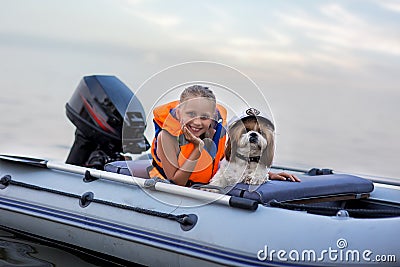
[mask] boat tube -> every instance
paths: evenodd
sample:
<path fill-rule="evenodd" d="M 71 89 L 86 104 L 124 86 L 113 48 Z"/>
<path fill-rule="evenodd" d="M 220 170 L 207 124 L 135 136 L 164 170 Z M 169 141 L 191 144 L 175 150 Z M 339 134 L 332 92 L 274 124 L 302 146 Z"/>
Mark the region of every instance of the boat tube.
<path fill-rule="evenodd" d="M 223 195 L 164 183 L 157 181 L 66 164 L 2 155 L 0 162 L 0 225 L 23 234 L 30 234 L 76 247 L 86 249 L 129 262 L 151 266 L 341 266 L 345 264 L 363 266 L 380 266 L 383 262 L 390 266 L 395 266 L 400 256 L 398 238 L 400 231 L 400 200 L 399 187 L 375 183 L 372 190 L 372 184 L 368 179 L 342 174 L 311 176 L 307 174 L 296 173 L 302 180 L 301 184 L 282 181 L 270 181 L 255 191 L 248 191 L 247 186 L 241 184 L 232 189 L 231 195 Z M 345 184 L 340 190 L 334 185 L 334 181 Z M 350 193 L 346 189 L 353 186 L 359 189 Z M 299 186 L 298 191 L 292 186 Z"/>

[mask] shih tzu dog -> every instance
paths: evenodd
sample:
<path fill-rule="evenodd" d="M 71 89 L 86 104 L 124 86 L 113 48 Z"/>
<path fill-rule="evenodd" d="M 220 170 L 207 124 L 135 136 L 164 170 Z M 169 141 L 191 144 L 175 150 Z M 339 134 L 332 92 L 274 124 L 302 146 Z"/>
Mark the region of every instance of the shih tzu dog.
<path fill-rule="evenodd" d="M 272 164 L 274 153 L 274 126 L 272 122 L 264 116 L 260 115 L 259 111 L 253 108 L 250 108 L 233 122 L 229 125 L 228 132 L 228 140 L 225 153 L 225 159 L 221 164 L 220 168 L 210 182 L 211 186 L 225 187 L 239 183 L 244 183 L 252 185 L 259 185 L 269 180 L 268 169 Z"/>

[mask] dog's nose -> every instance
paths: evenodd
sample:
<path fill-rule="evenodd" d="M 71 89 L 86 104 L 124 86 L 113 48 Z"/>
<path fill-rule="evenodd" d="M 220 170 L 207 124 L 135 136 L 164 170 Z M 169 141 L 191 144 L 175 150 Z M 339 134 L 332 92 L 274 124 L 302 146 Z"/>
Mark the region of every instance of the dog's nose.
<path fill-rule="evenodd" d="M 250 137 L 255 137 L 256 138 L 257 137 L 257 133 L 253 132 L 251 134 L 250 132 Z"/>
<path fill-rule="evenodd" d="M 258 141 L 258 137 L 257 133 L 253 133 L 255 132 L 251 133 L 250 132 L 249 138 L 249 142 L 252 143 L 257 143 Z"/>

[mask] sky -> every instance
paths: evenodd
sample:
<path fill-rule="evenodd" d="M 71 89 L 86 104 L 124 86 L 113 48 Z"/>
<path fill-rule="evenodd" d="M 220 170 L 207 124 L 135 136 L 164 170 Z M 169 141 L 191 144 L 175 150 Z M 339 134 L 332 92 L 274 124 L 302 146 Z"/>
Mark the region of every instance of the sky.
<path fill-rule="evenodd" d="M 169 62 L 179 63 L 183 60 L 216 60 L 236 65 L 244 69 L 270 70 L 268 74 L 279 80 L 282 75 L 304 79 L 314 79 L 317 74 L 322 79 L 329 77 L 333 72 L 348 79 L 345 74 L 349 71 L 360 77 L 371 71 L 380 71 L 383 75 L 375 78 L 373 83 L 379 83 L 395 74 L 395 67 L 399 67 L 400 46 L 399 39 L 400 5 L 399 1 L 364 0 L 336 1 L 163 1 L 117 0 L 59 1 L 46 0 L 2 0 L 2 5 L 0 29 L 2 43 L 14 46 L 28 46 L 34 49 L 47 49 L 86 54 L 91 53 L 111 54 L 122 57 L 138 57 L 143 62 L 167 67 Z M 394 89 L 394 86 L 387 85 L 387 89 Z"/>
<path fill-rule="evenodd" d="M 395 168 L 389 171 L 380 163 L 384 161 L 391 166 L 397 163 L 395 156 L 400 148 L 400 142 L 396 138 L 400 133 L 399 109 L 396 103 L 400 96 L 400 0 L 295 1 L 216 1 L 72 0 L 68 1 L 50 0 L 1 0 L 0 18 L 0 79 L 2 122 L 4 126 L 0 136 L 1 148 L 7 152 L 15 145 L 12 141 L 25 143 L 19 147 L 30 148 L 31 153 L 46 153 L 38 149 L 48 142 L 61 148 L 71 143 L 73 127 L 66 123 L 64 106 L 82 77 L 89 74 L 115 74 L 135 91 L 152 75 L 173 65 L 191 61 L 208 61 L 221 63 L 239 70 L 253 80 L 268 99 L 278 127 L 279 135 L 278 159 L 289 164 L 334 166 L 377 174 L 395 175 Z M 31 147 L 32 138 L 27 139 L 26 130 L 29 125 L 37 135 L 46 136 L 43 141 L 36 141 L 37 150 Z M 353 166 L 346 166 L 341 159 L 344 151 L 352 151 L 346 159 L 354 160 Z M 16 127 L 14 120 L 30 121 L 25 126 Z M 20 109 L 25 106 L 31 108 L 29 119 Z M 362 160 L 358 160 L 357 154 L 363 154 Z"/>

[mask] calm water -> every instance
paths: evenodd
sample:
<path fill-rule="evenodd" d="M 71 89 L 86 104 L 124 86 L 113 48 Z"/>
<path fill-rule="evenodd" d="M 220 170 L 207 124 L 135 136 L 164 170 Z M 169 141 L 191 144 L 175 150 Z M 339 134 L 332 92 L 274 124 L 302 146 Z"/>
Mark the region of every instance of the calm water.
<path fill-rule="evenodd" d="M 20 266 L 29 267 L 49 267 L 53 266 L 62 267 L 78 266 L 87 267 L 101 266 L 105 267 L 112 266 L 123 266 L 108 262 L 87 254 L 81 253 L 78 251 L 68 251 L 65 249 L 58 248 L 38 241 L 25 238 L 0 229 L 0 266 L 9 267 L 16 267 Z"/>
<path fill-rule="evenodd" d="M 400 90 L 382 92 L 378 90 L 332 89 L 311 89 L 279 88 L 264 91 L 273 112 L 277 129 L 277 146 L 275 164 L 307 168 L 313 167 L 330 168 L 339 171 L 398 178 L 398 154 L 400 150 L 400 108 L 398 104 L 400 97 Z M 29 86 L 16 84 L 15 86 L 5 87 L 8 91 L 0 97 L 0 154 L 16 154 L 61 161 L 65 161 L 74 137 L 75 128 L 65 115 L 65 104 L 71 96 L 81 78 L 77 76 L 67 80 L 61 78 L 60 82 L 51 77 L 43 84 L 37 81 Z M 134 89 L 133 83 L 120 77 L 130 88 Z M 149 99 L 141 99 L 142 102 L 150 102 L 155 98 L 149 93 Z"/>

